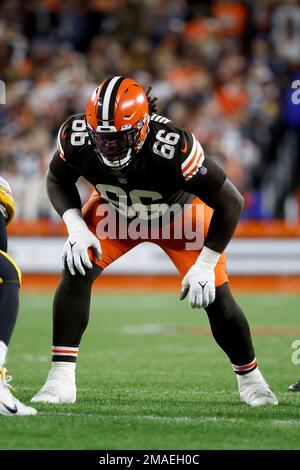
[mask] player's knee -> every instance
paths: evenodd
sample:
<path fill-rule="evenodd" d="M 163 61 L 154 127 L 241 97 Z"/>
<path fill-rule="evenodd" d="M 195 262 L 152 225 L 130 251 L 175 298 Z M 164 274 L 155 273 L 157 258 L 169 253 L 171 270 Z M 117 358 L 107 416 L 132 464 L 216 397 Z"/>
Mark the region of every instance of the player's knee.
<path fill-rule="evenodd" d="M 64 285 L 67 290 L 72 290 L 78 286 L 86 285 L 91 287 L 96 278 L 101 274 L 102 268 L 98 266 L 94 265 L 92 269 L 86 269 L 86 274 L 83 276 L 77 272 L 74 277 L 67 268 L 63 269 L 62 274 L 62 281 Z"/>
<path fill-rule="evenodd" d="M 1 251 L 0 252 L 0 283 L 13 283 L 20 284 L 21 282 L 21 273 L 19 268 L 15 262 L 10 256 L 5 253 Z"/>

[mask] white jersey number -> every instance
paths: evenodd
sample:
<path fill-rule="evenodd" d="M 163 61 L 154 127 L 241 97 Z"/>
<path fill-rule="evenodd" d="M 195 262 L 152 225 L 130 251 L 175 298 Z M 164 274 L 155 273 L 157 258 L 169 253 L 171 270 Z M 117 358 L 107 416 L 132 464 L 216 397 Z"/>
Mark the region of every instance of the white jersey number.
<path fill-rule="evenodd" d="M 174 155 L 175 151 L 175 147 L 174 146 L 178 143 L 179 139 L 179 134 L 171 132 L 167 133 L 167 131 L 162 129 L 158 132 L 156 136 L 157 140 L 154 144 L 153 147 L 153 152 L 158 155 L 168 159 L 172 159 Z M 165 132 L 167 134 L 164 136 Z"/>
<path fill-rule="evenodd" d="M 88 133 L 86 130 L 86 125 L 85 121 L 80 119 L 77 119 L 72 122 L 72 131 L 74 131 L 71 135 L 71 144 L 75 146 L 79 146 L 83 145 L 88 137 Z"/>

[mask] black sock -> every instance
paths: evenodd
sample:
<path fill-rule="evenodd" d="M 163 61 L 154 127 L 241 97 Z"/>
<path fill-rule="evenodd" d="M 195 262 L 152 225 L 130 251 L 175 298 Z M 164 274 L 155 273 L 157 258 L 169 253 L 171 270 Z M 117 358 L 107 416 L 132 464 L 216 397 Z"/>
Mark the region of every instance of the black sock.
<path fill-rule="evenodd" d="M 7 345 L 8 345 L 14 329 L 17 317 L 19 304 L 20 272 L 12 259 L 5 253 L 0 250 L 0 328 L 0 341 L 2 341 Z"/>
<path fill-rule="evenodd" d="M 79 345 L 83 334 L 88 324 L 91 292 L 93 282 L 101 272 L 101 268 L 95 265 L 92 269 L 88 269 L 85 276 L 78 274 L 72 276 L 68 269 L 63 270 L 60 283 L 55 294 L 53 308 L 53 338 L 52 361 L 76 362 Z"/>
<path fill-rule="evenodd" d="M 257 368 L 255 355 L 250 332 L 249 325 L 246 318 L 241 309 L 234 299 L 227 283 L 216 288 L 216 294 L 215 301 L 210 305 L 206 309 L 210 323 L 212 333 L 217 343 L 228 356 L 236 373 L 241 375 L 249 372 Z"/>

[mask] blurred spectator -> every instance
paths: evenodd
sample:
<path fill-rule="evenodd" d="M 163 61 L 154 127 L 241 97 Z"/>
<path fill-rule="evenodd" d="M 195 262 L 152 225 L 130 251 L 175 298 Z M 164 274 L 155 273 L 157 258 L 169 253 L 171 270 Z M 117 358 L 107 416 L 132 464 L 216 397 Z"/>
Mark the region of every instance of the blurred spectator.
<path fill-rule="evenodd" d="M 299 186 L 300 148 L 299 130 L 300 107 L 291 103 L 291 83 L 300 73 L 300 5 L 298 0 L 274 0 L 214 0 L 203 2 L 192 0 L 36 0 L 3 0 L 0 6 L 0 69 L 7 88 L 7 105 L 0 105 L 0 172 L 11 181 L 15 194 L 19 217 L 33 220 L 39 217 L 56 217 L 47 200 L 44 187 L 44 176 L 55 145 L 56 134 L 62 122 L 71 114 L 85 111 L 86 100 L 96 84 L 112 74 L 131 74 L 145 86 L 151 85 L 155 96 L 159 96 L 159 111 L 195 133 L 208 153 L 223 165 L 228 175 L 246 196 L 245 217 L 255 218 L 286 217 L 286 200 L 292 198 Z M 89 189 L 85 182 L 80 182 L 83 198 L 87 197 Z"/>

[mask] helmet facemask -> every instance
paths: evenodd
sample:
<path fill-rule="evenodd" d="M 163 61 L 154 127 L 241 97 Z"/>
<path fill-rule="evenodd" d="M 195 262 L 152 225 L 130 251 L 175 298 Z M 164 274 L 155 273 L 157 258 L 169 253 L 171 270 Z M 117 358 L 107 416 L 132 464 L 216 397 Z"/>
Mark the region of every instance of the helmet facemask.
<path fill-rule="evenodd" d="M 95 151 L 104 164 L 113 169 L 121 169 L 127 166 L 134 155 L 141 149 L 143 142 L 140 138 L 141 131 L 148 121 L 146 116 L 144 120 L 140 119 L 134 126 L 128 129 L 117 132 L 112 126 L 98 126 L 95 132 L 87 123 L 87 130 Z"/>

